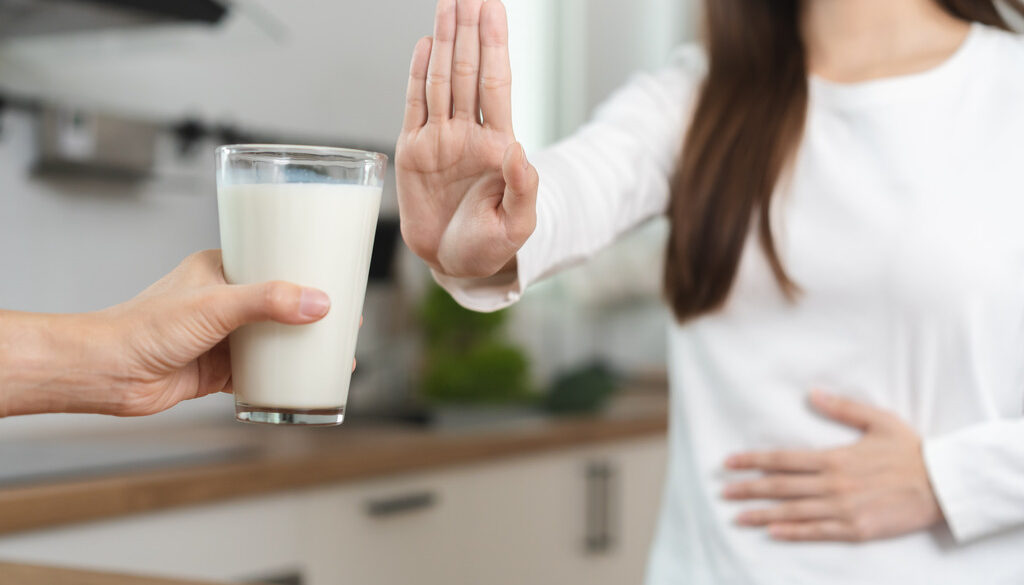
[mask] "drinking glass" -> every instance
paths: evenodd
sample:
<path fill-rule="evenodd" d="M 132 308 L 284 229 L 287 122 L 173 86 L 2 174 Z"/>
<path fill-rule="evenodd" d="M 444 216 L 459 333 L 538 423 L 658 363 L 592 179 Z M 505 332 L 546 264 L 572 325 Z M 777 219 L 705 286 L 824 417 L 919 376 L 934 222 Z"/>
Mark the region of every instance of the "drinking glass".
<path fill-rule="evenodd" d="M 216 150 L 218 204 L 224 275 L 230 284 L 251 284 L 272 281 L 286 281 L 323 290 L 331 299 L 331 308 L 325 318 L 310 325 L 290 325 L 268 322 L 246 325 L 229 336 L 236 419 L 245 422 L 287 425 L 339 425 L 343 422 L 387 161 L 383 154 L 350 149 L 281 145 L 231 145 Z"/>

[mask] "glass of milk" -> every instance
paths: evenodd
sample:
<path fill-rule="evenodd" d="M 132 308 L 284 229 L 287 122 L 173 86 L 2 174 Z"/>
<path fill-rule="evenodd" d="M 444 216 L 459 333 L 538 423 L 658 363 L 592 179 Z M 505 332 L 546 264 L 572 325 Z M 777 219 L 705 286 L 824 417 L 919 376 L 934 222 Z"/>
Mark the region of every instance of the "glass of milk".
<path fill-rule="evenodd" d="M 230 284 L 248 284 L 279 280 L 324 290 L 332 300 L 328 316 L 315 324 L 295 326 L 268 322 L 245 326 L 230 336 L 231 365 L 237 419 L 246 422 L 293 425 L 337 425 L 343 422 L 387 160 L 386 156 L 376 153 L 336 148 L 278 145 L 232 145 L 216 149 L 219 217 L 225 277 Z"/>

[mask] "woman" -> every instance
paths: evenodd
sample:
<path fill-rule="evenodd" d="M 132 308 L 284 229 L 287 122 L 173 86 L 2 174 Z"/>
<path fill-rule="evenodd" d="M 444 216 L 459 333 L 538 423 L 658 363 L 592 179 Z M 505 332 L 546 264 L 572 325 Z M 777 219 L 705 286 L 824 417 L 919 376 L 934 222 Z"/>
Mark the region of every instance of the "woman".
<path fill-rule="evenodd" d="M 248 323 L 271 320 L 294 325 L 314 323 L 326 316 L 331 303 L 324 292 L 280 281 L 253 285 L 227 285 L 224 279 L 219 249 L 190 255 L 177 269 L 129 302 L 99 312 L 70 315 L 49 315 L 0 311 L 0 416 L 63 412 L 92 413 L 126 416 L 150 415 L 168 409 L 181 401 L 231 390 L 230 363 L 226 338 L 231 331 Z"/>
<path fill-rule="evenodd" d="M 668 327 L 672 395 L 669 469 L 662 518 L 650 560 L 649 584 L 1024 583 L 1024 273 L 1024 39 L 1011 34 L 993 2 L 982 0 L 706 0 L 706 48 L 684 48 L 667 70 L 638 77 L 601 108 L 593 122 L 530 162 L 512 134 L 506 14 L 499 0 L 440 0 L 434 36 L 417 44 L 412 63 L 406 115 L 396 161 L 404 238 L 458 301 L 474 310 L 495 310 L 515 302 L 528 285 L 594 253 L 640 222 L 666 212 L 672 225 L 665 268 L 665 291 L 676 320 Z"/>

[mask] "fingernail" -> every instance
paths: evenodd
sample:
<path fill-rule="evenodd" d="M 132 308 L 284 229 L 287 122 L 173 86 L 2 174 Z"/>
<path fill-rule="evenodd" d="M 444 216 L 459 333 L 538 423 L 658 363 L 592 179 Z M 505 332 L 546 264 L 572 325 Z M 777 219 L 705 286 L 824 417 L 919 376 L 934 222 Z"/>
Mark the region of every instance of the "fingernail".
<path fill-rule="evenodd" d="M 730 498 L 738 495 L 739 489 L 734 485 L 727 485 L 722 491 L 722 496 L 726 498 Z"/>
<path fill-rule="evenodd" d="M 327 294 L 320 290 L 309 288 L 304 288 L 301 293 L 299 311 L 300 315 L 305 318 L 320 318 L 327 314 L 330 307 L 330 300 Z"/>
<path fill-rule="evenodd" d="M 727 458 L 724 463 L 725 467 L 730 468 L 735 468 L 739 466 L 740 460 L 739 456 L 734 455 Z"/>
<path fill-rule="evenodd" d="M 529 169 L 529 162 L 525 153 L 525 149 L 520 142 L 519 147 L 521 152 L 523 169 L 525 170 Z"/>
<path fill-rule="evenodd" d="M 735 524 L 743 526 L 748 526 L 752 524 L 751 520 L 752 520 L 751 516 L 747 513 L 741 513 L 735 517 Z"/>

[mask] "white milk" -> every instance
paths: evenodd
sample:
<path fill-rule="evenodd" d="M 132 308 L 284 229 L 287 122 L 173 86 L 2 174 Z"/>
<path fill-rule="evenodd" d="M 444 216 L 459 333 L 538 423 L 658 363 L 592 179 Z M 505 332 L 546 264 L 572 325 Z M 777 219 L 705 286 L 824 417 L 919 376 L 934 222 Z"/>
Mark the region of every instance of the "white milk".
<path fill-rule="evenodd" d="M 234 390 L 239 402 L 259 407 L 311 410 L 343 407 L 346 403 L 374 236 L 380 204 L 381 188 L 350 185 L 302 183 L 282 184 L 228 185 L 217 190 L 225 274 L 230 283 L 245 284 L 281 280 L 321 289 L 331 297 L 331 312 L 322 320 L 312 325 L 292 326 L 269 322 L 245 326 L 230 336 Z"/>

